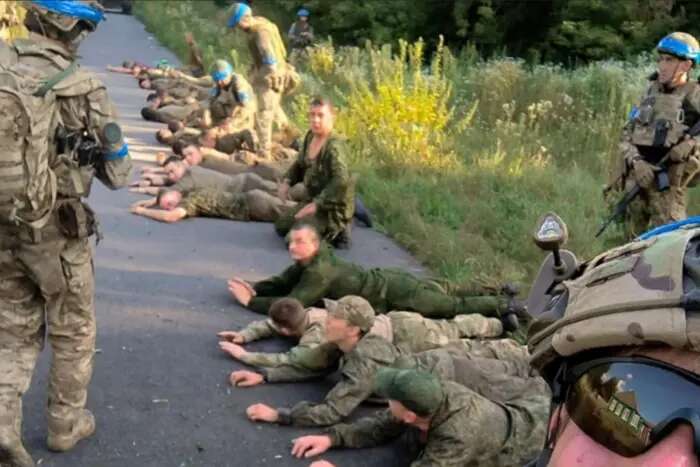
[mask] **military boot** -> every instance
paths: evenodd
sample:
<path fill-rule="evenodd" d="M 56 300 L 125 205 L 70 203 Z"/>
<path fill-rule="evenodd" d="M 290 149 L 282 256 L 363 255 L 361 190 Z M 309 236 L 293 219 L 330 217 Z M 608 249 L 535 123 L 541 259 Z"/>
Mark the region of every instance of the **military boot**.
<path fill-rule="evenodd" d="M 0 467 L 35 467 L 35 463 L 24 447 L 20 439 L 16 435 L 6 437 L 4 433 L 0 432 Z"/>
<path fill-rule="evenodd" d="M 92 435 L 95 430 L 95 420 L 93 415 L 88 409 L 82 409 L 82 412 L 74 420 L 60 420 L 49 417 L 47 444 L 49 450 L 62 452 L 72 449 L 79 441 Z"/>

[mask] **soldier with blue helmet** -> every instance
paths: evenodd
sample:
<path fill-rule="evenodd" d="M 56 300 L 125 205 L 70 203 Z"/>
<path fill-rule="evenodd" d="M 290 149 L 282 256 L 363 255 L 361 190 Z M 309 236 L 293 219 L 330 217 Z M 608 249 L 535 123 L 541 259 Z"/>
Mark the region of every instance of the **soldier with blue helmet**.
<path fill-rule="evenodd" d="M 314 39 L 314 33 L 313 28 L 309 22 L 310 11 L 302 7 L 297 13 L 297 20 L 293 23 L 288 32 L 288 38 L 291 49 L 300 48 L 304 48 L 312 44 Z"/>
<path fill-rule="evenodd" d="M 95 349 L 94 271 L 89 239 L 98 230 L 94 213 L 84 201 L 95 177 L 112 190 L 126 185 L 131 166 L 129 151 L 116 120 L 115 110 L 103 83 L 78 65 L 76 53 L 80 43 L 105 17 L 97 3 L 62 0 L 36 0 L 22 3 L 26 10 L 24 24 L 29 32 L 28 37 L 0 43 L 0 207 L 0 466 L 31 467 L 35 465 L 21 442 L 22 396 L 28 390 L 36 362 L 47 335 L 53 351 L 49 381 L 47 446 L 53 451 L 67 451 L 95 431 L 95 420 L 91 412 L 85 408 Z"/>
<path fill-rule="evenodd" d="M 693 184 L 700 167 L 700 161 L 696 148 L 696 138 L 688 133 L 700 119 L 700 87 L 697 81 L 690 79 L 689 73 L 697 62 L 700 46 L 692 35 L 681 32 L 674 32 L 661 39 L 656 48 L 658 55 L 658 70 L 650 78 L 650 83 L 641 103 L 633 108 L 624 130 L 620 146 L 622 157 L 609 189 L 628 193 L 638 185 L 640 191 L 639 196 L 629 205 L 626 219 L 628 236 L 633 237 L 650 227 L 686 218 L 687 188 Z"/>
<path fill-rule="evenodd" d="M 264 17 L 254 16 L 250 7 L 244 3 L 236 3 L 233 8 L 231 16 L 227 24 L 228 28 L 237 28 L 245 32 L 249 36 L 248 45 L 252 61 L 252 65 L 249 79 L 257 95 L 258 109 L 256 124 L 260 148 L 259 155 L 264 159 L 271 159 L 272 137 L 273 124 L 282 129 L 289 127 L 289 120 L 281 106 L 281 97 L 291 91 L 300 83 L 300 77 L 292 65 L 287 62 L 287 52 L 278 29 L 276 25 Z"/>

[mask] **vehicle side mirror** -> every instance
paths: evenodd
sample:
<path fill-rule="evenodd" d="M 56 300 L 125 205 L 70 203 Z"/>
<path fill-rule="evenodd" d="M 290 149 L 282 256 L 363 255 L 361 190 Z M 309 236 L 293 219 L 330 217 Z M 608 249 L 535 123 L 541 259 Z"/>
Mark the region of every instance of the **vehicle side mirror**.
<path fill-rule="evenodd" d="M 551 212 L 543 215 L 539 220 L 533 236 L 533 240 L 538 247 L 546 251 L 558 251 L 566 242 L 568 238 L 568 230 L 566 225 L 559 216 Z"/>

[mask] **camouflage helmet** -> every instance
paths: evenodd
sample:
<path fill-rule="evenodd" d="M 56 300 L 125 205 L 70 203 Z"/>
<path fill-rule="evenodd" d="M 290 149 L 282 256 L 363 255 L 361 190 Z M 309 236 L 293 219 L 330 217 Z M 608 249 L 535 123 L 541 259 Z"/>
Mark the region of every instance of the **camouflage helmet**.
<path fill-rule="evenodd" d="M 700 352 L 700 225 L 700 217 L 682 222 L 693 225 L 677 225 L 664 226 L 665 232 L 643 236 L 636 241 L 605 252 L 583 266 L 579 275 L 563 283 L 548 308 L 531 326 L 529 344 L 533 365 L 548 379 L 552 378 L 561 360 L 583 352 L 611 347 L 640 346 L 664 344 L 670 347 Z"/>
<path fill-rule="evenodd" d="M 656 50 L 660 53 L 671 55 L 686 60 L 690 60 L 694 63 L 696 63 L 700 52 L 700 45 L 694 36 L 683 32 L 674 32 L 664 37 L 657 45 Z"/>

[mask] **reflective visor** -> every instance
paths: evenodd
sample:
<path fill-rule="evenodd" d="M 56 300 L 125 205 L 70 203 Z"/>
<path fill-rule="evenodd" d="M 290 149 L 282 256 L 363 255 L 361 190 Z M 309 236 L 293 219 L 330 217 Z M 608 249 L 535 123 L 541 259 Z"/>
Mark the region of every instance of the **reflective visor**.
<path fill-rule="evenodd" d="M 695 431 L 695 451 L 699 451 L 700 377 L 654 359 L 636 358 L 603 359 L 574 366 L 566 375 L 567 385 L 566 408 L 571 418 L 589 437 L 610 450 L 625 457 L 631 457 L 641 454 L 666 435 L 679 423 L 689 423 Z"/>

